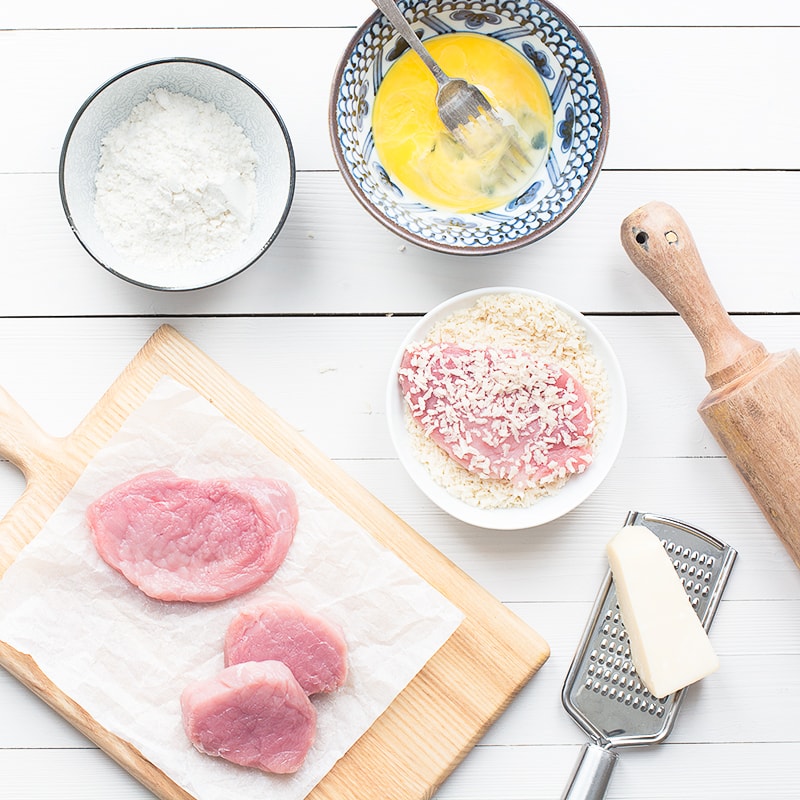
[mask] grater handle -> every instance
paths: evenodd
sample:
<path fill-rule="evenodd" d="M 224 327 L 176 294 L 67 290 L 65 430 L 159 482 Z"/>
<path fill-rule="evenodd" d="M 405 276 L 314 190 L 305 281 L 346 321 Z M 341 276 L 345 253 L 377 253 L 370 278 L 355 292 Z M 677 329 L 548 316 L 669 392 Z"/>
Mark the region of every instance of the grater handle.
<path fill-rule="evenodd" d="M 583 747 L 568 784 L 560 800 L 603 800 L 606 795 L 614 767 L 618 759 L 618 754 L 612 750 L 594 743 L 587 743 Z"/>

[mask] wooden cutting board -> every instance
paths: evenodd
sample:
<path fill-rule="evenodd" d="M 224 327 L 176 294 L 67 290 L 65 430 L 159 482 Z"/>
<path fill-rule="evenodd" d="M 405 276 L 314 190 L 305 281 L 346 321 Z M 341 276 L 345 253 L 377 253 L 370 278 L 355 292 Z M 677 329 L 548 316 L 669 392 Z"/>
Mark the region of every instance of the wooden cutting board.
<path fill-rule="evenodd" d="M 310 793 L 312 800 L 415 800 L 429 797 L 549 656 L 549 647 L 542 638 L 458 568 L 175 329 L 166 325 L 159 327 L 74 432 L 63 438 L 50 437 L 0 388 L 0 454 L 18 466 L 26 477 L 26 489 L 0 524 L 0 578 L 73 487 L 85 467 L 165 374 L 194 389 L 228 418 L 295 468 L 303 477 L 464 612 L 465 620 L 393 703 Z M 195 800 L 140 754 L 131 744 L 107 731 L 45 676 L 32 659 L 0 641 L 0 664 L 77 728 L 162 800 Z"/>

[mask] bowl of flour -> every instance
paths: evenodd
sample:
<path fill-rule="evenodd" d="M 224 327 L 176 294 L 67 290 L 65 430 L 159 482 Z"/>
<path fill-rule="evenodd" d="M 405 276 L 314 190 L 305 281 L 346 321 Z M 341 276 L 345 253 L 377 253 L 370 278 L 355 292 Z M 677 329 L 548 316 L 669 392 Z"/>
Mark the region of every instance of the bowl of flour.
<path fill-rule="evenodd" d="M 87 99 L 75 116 L 65 137 L 59 165 L 59 184 L 62 204 L 70 227 L 87 252 L 108 271 L 134 284 L 156 290 L 181 291 L 213 286 L 238 274 L 258 260 L 276 239 L 288 216 L 295 189 L 295 153 L 286 127 L 274 105 L 253 83 L 226 66 L 194 58 L 170 58 L 137 65 L 108 80 Z"/>

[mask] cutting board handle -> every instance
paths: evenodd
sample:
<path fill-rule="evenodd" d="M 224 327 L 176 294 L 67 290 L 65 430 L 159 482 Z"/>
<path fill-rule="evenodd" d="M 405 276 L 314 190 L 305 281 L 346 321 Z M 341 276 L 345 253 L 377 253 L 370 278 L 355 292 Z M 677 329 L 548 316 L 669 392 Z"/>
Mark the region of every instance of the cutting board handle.
<path fill-rule="evenodd" d="M 763 344 L 747 336 L 737 328 L 724 308 L 708 277 L 692 235 L 680 214 L 665 202 L 653 201 L 634 211 L 623 220 L 621 227 L 622 244 L 631 261 L 659 290 L 683 318 L 702 348 L 706 363 L 706 378 L 712 389 L 723 387 L 760 364 L 768 356 Z"/>
<path fill-rule="evenodd" d="M 46 475 L 47 471 L 60 456 L 63 440 L 49 436 L 38 425 L 4 388 L 0 387 L 0 455 L 19 468 L 29 484 L 41 476 Z"/>

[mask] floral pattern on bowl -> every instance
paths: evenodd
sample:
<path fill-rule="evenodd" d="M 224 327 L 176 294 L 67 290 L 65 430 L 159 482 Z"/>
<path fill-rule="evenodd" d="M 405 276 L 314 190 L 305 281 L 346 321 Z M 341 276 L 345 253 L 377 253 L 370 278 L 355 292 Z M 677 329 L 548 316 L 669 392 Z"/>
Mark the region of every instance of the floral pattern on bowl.
<path fill-rule="evenodd" d="M 482 254 L 513 249 L 537 240 L 561 225 L 581 204 L 600 171 L 608 136 L 608 99 L 603 75 L 592 49 L 580 32 L 560 11 L 540 0 L 486 2 L 477 10 L 474 3 L 461 0 L 398 0 L 398 5 L 422 40 L 454 32 L 472 32 L 491 36 L 516 49 L 532 64 L 548 89 L 554 114 L 554 137 L 547 161 L 520 195 L 503 206 L 482 213 L 458 214 L 437 210 L 404 193 L 378 161 L 370 119 L 375 97 L 385 74 L 408 47 L 380 12 L 366 21 L 355 34 L 337 68 L 330 100 L 329 123 L 335 157 L 346 183 L 362 205 L 380 221 L 403 238 L 430 249 L 451 253 Z"/>

